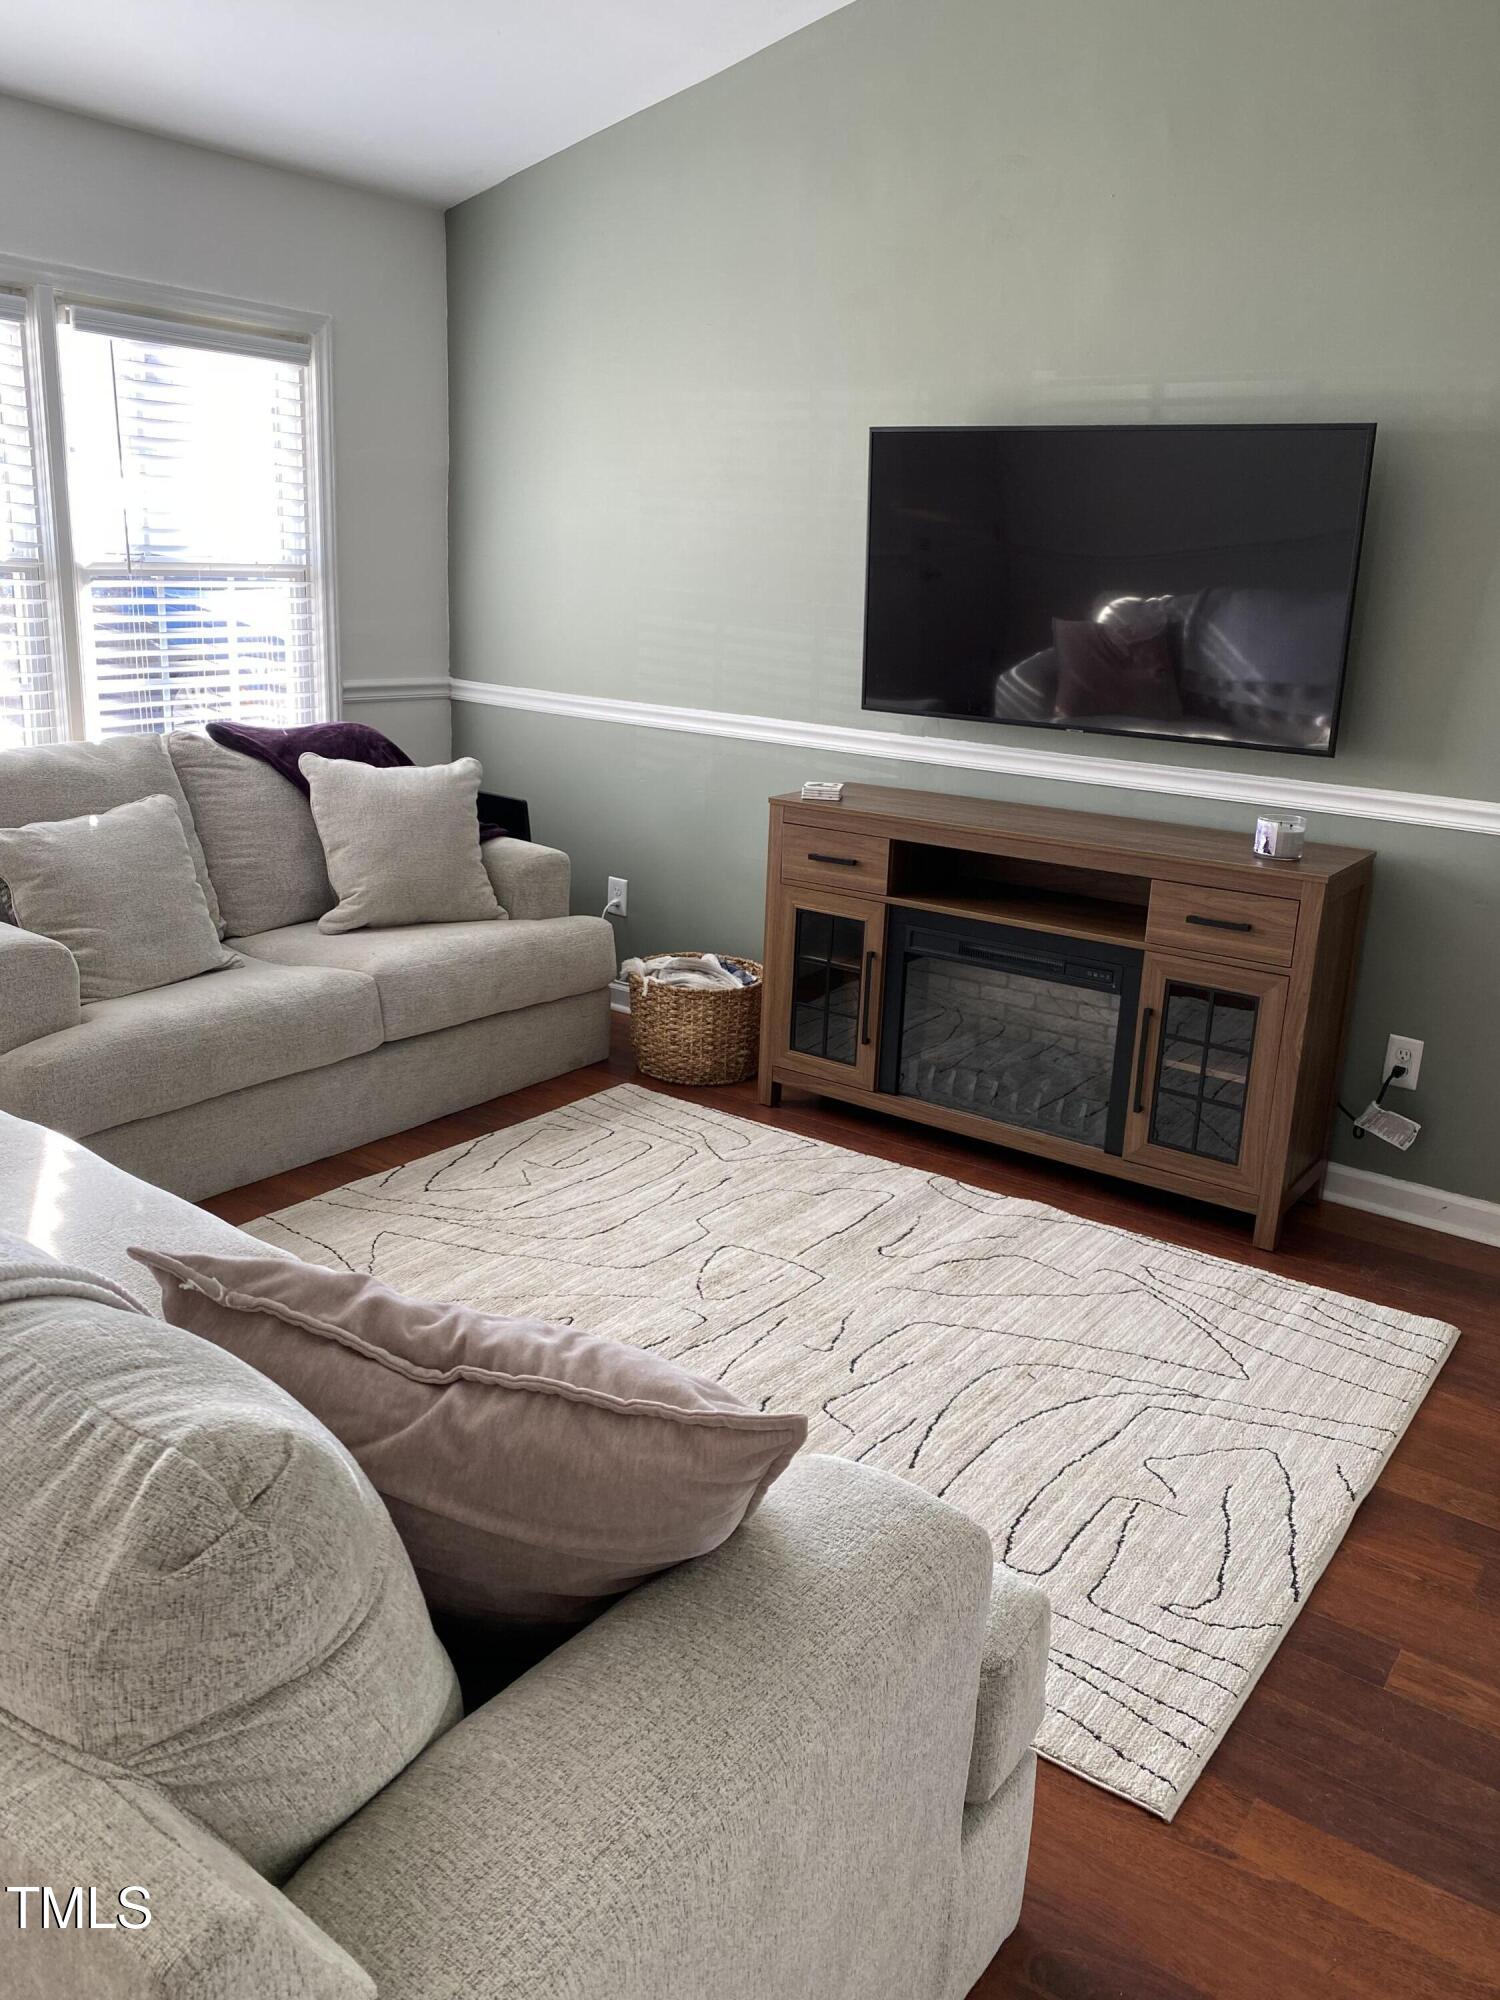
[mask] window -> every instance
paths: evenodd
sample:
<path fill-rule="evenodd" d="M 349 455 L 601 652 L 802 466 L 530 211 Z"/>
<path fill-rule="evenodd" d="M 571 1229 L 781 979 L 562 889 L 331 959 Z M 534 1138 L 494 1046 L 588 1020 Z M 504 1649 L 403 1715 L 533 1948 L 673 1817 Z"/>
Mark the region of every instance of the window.
<path fill-rule="evenodd" d="M 49 741 L 62 734 L 40 516 L 33 418 L 25 342 L 25 300 L 19 294 L 0 293 L 0 748 Z"/>
<path fill-rule="evenodd" d="M 0 301 L 0 744 L 166 731 L 217 717 L 282 725 L 322 719 L 331 713 L 328 577 L 318 477 L 314 332 L 256 329 L 69 300 L 58 288 L 40 285 Z"/>

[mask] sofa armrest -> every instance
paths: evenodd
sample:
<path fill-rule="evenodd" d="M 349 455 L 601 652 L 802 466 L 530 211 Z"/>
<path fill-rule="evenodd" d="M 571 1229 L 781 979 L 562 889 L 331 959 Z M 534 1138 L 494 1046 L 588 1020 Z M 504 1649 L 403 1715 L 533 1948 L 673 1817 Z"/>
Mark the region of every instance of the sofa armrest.
<path fill-rule="evenodd" d="M 511 919 L 543 919 L 570 914 L 570 860 L 562 851 L 523 840 L 502 837 L 484 843 L 480 851 L 494 894 Z"/>
<path fill-rule="evenodd" d="M 128 1253 L 129 1246 L 171 1244 L 174 1249 L 223 1256 L 292 1256 L 291 1252 L 255 1239 L 201 1208 L 112 1164 L 84 1144 L 46 1126 L 12 1116 L 0 1108 L 0 1230 L 22 1235 L 48 1254 L 105 1276 L 135 1299 L 152 1316 L 160 1311 L 159 1285 Z"/>
<path fill-rule="evenodd" d="M 981 1665 L 977 1713 L 966 1798 L 973 1805 L 992 1799 L 1031 1746 L 1042 1721 L 1050 1628 L 1050 1603 L 1042 1591 L 1001 1572 L 994 1581 Z"/>
<path fill-rule="evenodd" d="M 936 2000 L 948 1990 L 951 1915 L 961 1895 L 963 1813 L 991 1571 L 989 1540 L 973 1522 L 907 1483 L 851 1462 L 808 1455 L 794 1463 L 749 1522 L 718 1551 L 645 1584 L 438 1741 L 313 1854 L 287 1886 L 288 1895 L 374 1975 L 379 1991 L 503 2000 L 534 1994 L 606 1995 L 619 2000 L 764 2000 L 773 1993 Z"/>
<path fill-rule="evenodd" d="M 80 1023 L 80 982 L 77 961 L 63 944 L 7 923 L 0 923 L 0 1054 Z"/>

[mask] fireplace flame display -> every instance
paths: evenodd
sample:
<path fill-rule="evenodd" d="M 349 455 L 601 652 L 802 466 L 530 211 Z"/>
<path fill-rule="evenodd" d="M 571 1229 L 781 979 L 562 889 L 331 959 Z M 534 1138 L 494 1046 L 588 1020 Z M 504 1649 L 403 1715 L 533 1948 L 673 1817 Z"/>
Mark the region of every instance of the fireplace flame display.
<path fill-rule="evenodd" d="M 1128 1092 L 1129 1039 L 1134 1025 L 1141 953 L 1127 948 L 998 925 L 897 909 L 893 912 L 881 1054 L 881 1088 L 1114 1153 L 1121 1151 Z"/>

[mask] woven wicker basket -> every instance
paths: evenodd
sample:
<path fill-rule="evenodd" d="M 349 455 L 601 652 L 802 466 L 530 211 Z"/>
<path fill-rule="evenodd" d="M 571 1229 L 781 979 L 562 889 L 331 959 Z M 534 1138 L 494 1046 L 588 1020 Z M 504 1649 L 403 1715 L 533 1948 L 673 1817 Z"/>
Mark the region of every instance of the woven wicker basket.
<path fill-rule="evenodd" d="M 718 954 L 725 964 L 742 967 L 754 975 L 754 983 L 746 987 L 710 989 L 676 988 L 656 982 L 646 985 L 638 974 L 631 974 L 631 1030 L 637 1066 L 646 1074 L 665 1081 L 697 1085 L 729 1084 L 746 1080 L 756 1073 L 762 998 L 762 964 L 747 958 Z"/>

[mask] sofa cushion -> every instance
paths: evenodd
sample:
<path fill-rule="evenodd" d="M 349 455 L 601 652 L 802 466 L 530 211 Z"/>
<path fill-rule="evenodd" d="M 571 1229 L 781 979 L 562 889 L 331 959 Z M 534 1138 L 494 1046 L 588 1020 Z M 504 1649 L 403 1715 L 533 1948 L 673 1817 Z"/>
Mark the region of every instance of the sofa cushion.
<path fill-rule="evenodd" d="M 0 1108 L 79 1137 L 332 1063 L 376 1047 L 382 1039 L 378 996 L 374 981 L 352 972 L 272 965 L 249 960 L 206 978 L 82 1007 L 79 1025 L 25 1044 L 0 1057 Z"/>
<path fill-rule="evenodd" d="M 613 929 L 604 919 L 580 916 L 533 921 L 436 925 L 324 935 L 314 923 L 234 939 L 234 948 L 248 957 L 287 966 L 332 968 L 368 974 L 378 985 L 385 1040 L 397 1040 L 497 1014 L 605 988 L 616 973 Z"/>
<path fill-rule="evenodd" d="M 100 1774 L 156 1787 L 265 1874 L 277 1880 L 456 1719 L 456 1686 L 390 1518 L 349 1453 L 293 1398 L 232 1356 L 146 1314 L 75 1296 L 40 1296 L 0 1306 L 0 1714 Z"/>
<path fill-rule="evenodd" d="M 170 756 L 192 812 L 228 933 L 245 934 L 314 920 L 332 907 L 336 899 L 327 875 L 323 850 L 307 799 L 274 768 L 256 758 L 222 747 L 200 732 L 178 732 L 167 739 Z"/>
<path fill-rule="evenodd" d="M 10 891 L 16 922 L 27 930 L 64 945 L 76 960 L 83 1002 L 117 999 L 232 966 L 196 877 L 178 811 L 167 795 L 154 795 L 101 812 L 0 830 L 0 872 Z"/>
<path fill-rule="evenodd" d="M 0 1715 L 0 1866 L 5 1884 L 95 1885 L 101 1927 L 60 1929 L 45 1921 L 34 1893 L 25 1930 L 13 1923 L 0 1945 L 0 1990 L 14 2000 L 194 2000 L 375 2000 L 375 1984 L 351 1957 L 229 1846 L 177 1808 L 158 1786 L 100 1774 L 9 1726 Z M 149 1890 L 145 1906 L 137 1894 L 121 1905 L 117 1892 L 132 1884 Z M 58 1886 L 56 1900 L 65 1905 L 72 1887 Z"/>
<path fill-rule="evenodd" d="M 309 785 L 312 814 L 322 841 L 329 877 L 341 900 L 318 920 L 327 933 L 441 922 L 491 921 L 504 918 L 480 856 L 476 797 L 483 772 L 476 758 L 465 758 L 440 766 L 382 768 L 308 752 L 299 757 L 299 768 Z"/>
<path fill-rule="evenodd" d="M 166 795 L 177 806 L 200 887 L 221 936 L 224 925 L 196 827 L 163 737 L 152 735 L 113 738 L 102 743 L 74 742 L 0 752 L 0 826 L 13 827 L 44 821 L 56 821 L 99 812 L 154 795 Z"/>

